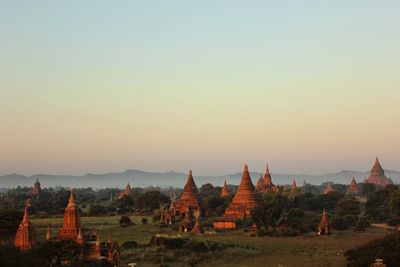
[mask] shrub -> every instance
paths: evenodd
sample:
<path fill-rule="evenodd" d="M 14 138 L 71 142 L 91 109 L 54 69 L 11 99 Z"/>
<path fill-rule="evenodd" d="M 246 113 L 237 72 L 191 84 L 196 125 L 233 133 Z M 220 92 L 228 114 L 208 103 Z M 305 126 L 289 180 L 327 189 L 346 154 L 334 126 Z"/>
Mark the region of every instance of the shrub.
<path fill-rule="evenodd" d="M 131 221 L 131 220 L 129 216 L 126 216 L 124 215 L 120 217 L 119 223 L 120 227 L 125 227 L 130 226 L 135 224 Z"/>
<path fill-rule="evenodd" d="M 341 216 L 337 217 L 333 220 L 332 227 L 337 230 L 347 230 L 349 227 L 354 226 L 355 226 L 358 220 L 357 216 L 351 215 L 344 215 L 346 216 Z"/>

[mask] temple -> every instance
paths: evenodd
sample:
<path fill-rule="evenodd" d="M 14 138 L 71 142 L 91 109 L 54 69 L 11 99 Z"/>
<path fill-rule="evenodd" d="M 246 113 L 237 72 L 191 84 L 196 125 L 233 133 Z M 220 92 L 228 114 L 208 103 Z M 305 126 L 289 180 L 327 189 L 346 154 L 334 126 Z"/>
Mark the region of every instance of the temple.
<path fill-rule="evenodd" d="M 215 229 L 236 229 L 235 220 L 239 219 L 243 219 L 251 217 L 251 211 L 256 205 L 255 189 L 250 176 L 247 164 L 244 167 L 244 169 L 240 184 L 236 193 L 232 201 L 226 209 L 224 215 L 214 221 L 213 225 Z"/>
<path fill-rule="evenodd" d="M 123 191 L 120 193 L 118 198 L 122 198 L 126 196 L 129 196 L 132 192 L 132 190 L 129 182 L 128 182 L 124 190 L 125 191 Z"/>
<path fill-rule="evenodd" d="M 69 201 L 64 213 L 63 227 L 59 230 L 58 237 L 61 241 L 62 240 L 76 239 L 80 226 L 80 213 L 75 201 L 73 190 L 71 190 Z"/>
<path fill-rule="evenodd" d="M 261 174 L 259 179 L 257 182 L 256 189 L 257 191 L 262 193 L 269 192 L 275 192 L 279 190 L 279 187 L 274 185 L 272 182 L 271 174 L 270 173 L 268 164 L 267 163 L 266 170 L 263 180 Z"/>
<path fill-rule="evenodd" d="M 33 187 L 32 188 L 31 192 L 31 196 L 36 197 L 38 197 L 40 195 L 41 191 L 41 185 L 39 181 L 39 178 L 37 177 Z"/>
<path fill-rule="evenodd" d="M 15 237 L 14 246 L 22 250 L 29 249 L 36 245 L 37 241 L 37 238 L 35 230 L 32 224 L 29 222 L 28 217 L 28 207 L 26 206 L 24 211 L 24 215 L 22 220 L 19 226 Z"/>
<path fill-rule="evenodd" d="M 371 171 L 370 176 L 367 178 L 366 183 L 369 183 L 377 185 L 384 186 L 391 184 L 393 184 L 393 182 L 385 176 L 384 171 L 377 157 Z"/>
<path fill-rule="evenodd" d="M 179 199 L 175 204 L 175 208 L 179 213 L 184 214 L 186 213 L 188 206 L 190 210 L 191 209 L 196 210 L 194 209 L 199 209 L 198 198 L 198 189 L 194 181 L 192 174 L 192 170 L 190 170 L 189 173 L 187 181 L 184 187 L 183 193 Z"/>
<path fill-rule="evenodd" d="M 229 195 L 229 192 L 226 181 L 225 179 L 224 184 L 221 190 L 221 197 L 225 197 Z"/>
<path fill-rule="evenodd" d="M 77 204 L 76 206 L 73 190 L 71 190 L 69 201 L 64 213 L 64 220 L 63 227 L 59 230 L 57 238 L 53 239 L 49 227 L 46 236 L 46 241 L 73 240 L 83 246 L 82 257 L 88 259 L 97 259 L 104 258 L 115 266 L 120 266 L 120 248 L 117 242 L 113 241 L 109 238 L 107 242 L 100 241 L 99 236 L 94 228 L 89 234 L 81 225 L 80 218 L 80 214 Z"/>
<path fill-rule="evenodd" d="M 161 209 L 160 216 L 160 220 L 159 227 L 165 227 L 175 223 L 179 223 L 178 229 L 182 232 L 188 232 L 190 231 L 198 233 L 200 232 L 200 225 L 198 219 L 194 220 L 195 215 L 200 211 L 200 207 L 198 203 L 198 190 L 193 178 L 192 171 L 190 170 L 186 184 L 185 184 L 183 192 L 179 199 L 175 203 L 175 196 L 171 191 L 171 202 L 169 207 Z"/>
<path fill-rule="evenodd" d="M 295 179 L 293 179 L 291 187 L 291 189 L 296 189 L 297 188 L 297 184 Z"/>
<path fill-rule="evenodd" d="M 347 189 L 346 194 L 349 194 L 358 195 L 362 192 L 361 191 L 356 182 L 354 177 L 353 177 L 351 182 Z"/>
<path fill-rule="evenodd" d="M 326 213 L 325 209 L 324 208 L 322 215 L 322 216 L 317 228 L 318 234 L 319 235 L 328 235 L 330 232 L 329 228 L 329 224 Z"/>
<path fill-rule="evenodd" d="M 335 191 L 332 186 L 332 184 L 330 181 L 324 189 L 323 192 L 324 195 L 335 192 Z"/>

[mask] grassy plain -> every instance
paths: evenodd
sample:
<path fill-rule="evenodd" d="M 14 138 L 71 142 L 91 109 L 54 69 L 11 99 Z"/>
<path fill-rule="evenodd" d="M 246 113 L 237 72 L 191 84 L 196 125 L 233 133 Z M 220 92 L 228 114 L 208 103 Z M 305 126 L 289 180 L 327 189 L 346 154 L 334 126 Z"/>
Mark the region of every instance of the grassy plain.
<path fill-rule="evenodd" d="M 232 245 L 226 249 L 218 252 L 208 252 L 203 260 L 197 266 L 239 266 L 248 267 L 266 266 L 295 267 L 322 266 L 326 267 L 333 266 L 345 266 L 344 251 L 359 246 L 375 238 L 385 236 L 385 229 L 372 227 L 367 229 L 367 233 L 355 233 L 351 231 L 336 231 L 330 236 L 318 236 L 313 233 L 307 235 L 295 237 L 251 237 L 247 234 L 239 232 L 200 236 L 189 234 L 182 235 L 201 241 L 209 241 Z M 141 224 L 142 216 L 131 216 L 132 221 L 137 224 L 133 226 L 124 228 L 118 226 L 119 216 L 110 216 L 106 217 L 82 217 L 82 224 L 89 229 L 95 227 L 102 240 L 106 240 L 109 233 L 121 244 L 133 240 L 144 245 L 149 243 L 151 237 L 159 231 L 156 224 L 151 223 L 151 218 L 147 217 L 149 222 L 145 225 Z M 149 261 L 149 257 L 164 257 L 165 255 L 147 249 L 130 249 L 122 251 L 122 260 L 124 264 L 131 262 L 137 262 L 139 266 L 160 266 L 156 261 Z M 39 240 L 43 241 L 48 225 L 53 231 L 53 236 L 62 224 L 62 218 L 45 218 L 41 219 L 31 219 L 38 233 Z M 168 266 L 188 266 L 189 259 L 194 255 L 185 255 L 184 257 L 176 256 L 174 261 L 168 262 Z"/>

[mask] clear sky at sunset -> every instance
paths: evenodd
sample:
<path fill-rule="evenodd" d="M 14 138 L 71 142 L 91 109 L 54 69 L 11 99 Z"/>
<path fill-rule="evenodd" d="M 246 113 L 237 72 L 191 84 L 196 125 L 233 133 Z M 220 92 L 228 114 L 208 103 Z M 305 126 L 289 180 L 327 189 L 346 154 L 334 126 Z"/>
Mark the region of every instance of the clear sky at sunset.
<path fill-rule="evenodd" d="M 246 162 L 253 171 L 261 171 L 269 161 L 272 172 L 310 174 L 339 171 L 343 169 L 368 170 L 378 155 L 384 168 L 400 170 L 400 1 L 85 1 L 4 1 L 0 2 L 0 174 L 14 173 L 31 174 L 40 172 L 77 174 L 116 171 L 132 168 L 156 171 L 186 171 L 190 168 L 200 175 L 222 174 L 240 171 Z"/>

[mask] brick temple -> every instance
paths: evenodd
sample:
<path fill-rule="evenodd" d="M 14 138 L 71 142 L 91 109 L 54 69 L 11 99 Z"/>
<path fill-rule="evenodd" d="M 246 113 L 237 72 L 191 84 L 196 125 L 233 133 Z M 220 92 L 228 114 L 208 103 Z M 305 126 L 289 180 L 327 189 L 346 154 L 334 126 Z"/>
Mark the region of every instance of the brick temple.
<path fill-rule="evenodd" d="M 235 220 L 239 219 L 243 219 L 251 217 L 251 211 L 256 205 L 255 189 L 250 176 L 247 164 L 245 164 L 240 184 L 236 193 L 232 201 L 226 209 L 224 215 L 214 221 L 213 225 L 215 229 L 236 229 Z"/>
<path fill-rule="evenodd" d="M 379 161 L 378 157 L 377 157 L 373 166 L 371 170 L 370 176 L 367 178 L 366 183 L 371 183 L 377 185 L 384 186 L 388 185 L 393 184 L 392 180 L 387 178 L 384 173 L 384 170 L 381 165 Z"/>
<path fill-rule="evenodd" d="M 19 226 L 16 234 L 14 243 L 15 247 L 16 247 L 22 250 L 30 249 L 36 245 L 37 243 L 37 238 L 35 230 L 28 218 L 28 207 L 26 206 L 24 210 L 24 215 L 22 220 Z"/>

